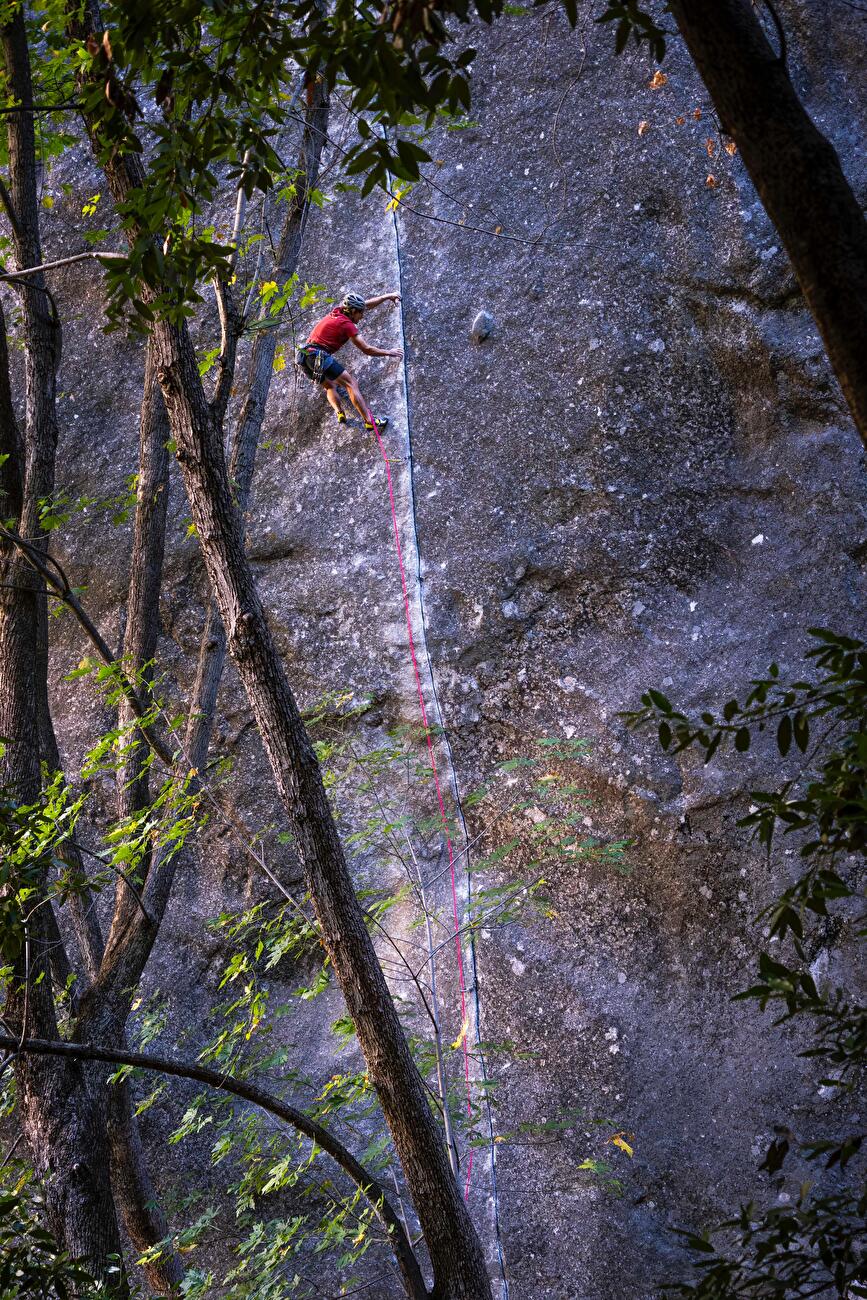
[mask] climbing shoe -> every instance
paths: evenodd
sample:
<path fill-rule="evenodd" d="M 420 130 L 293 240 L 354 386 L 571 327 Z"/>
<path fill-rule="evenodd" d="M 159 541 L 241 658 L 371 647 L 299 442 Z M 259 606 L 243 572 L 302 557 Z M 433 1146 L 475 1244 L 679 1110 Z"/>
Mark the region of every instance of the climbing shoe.
<path fill-rule="evenodd" d="M 376 417 L 376 427 L 381 431 L 387 427 L 389 423 L 389 419 L 386 415 L 381 417 Z M 370 421 L 365 421 L 364 426 L 365 430 L 374 431 L 374 423 Z"/>
<path fill-rule="evenodd" d="M 345 412 L 341 411 L 336 413 L 337 422 L 342 425 L 347 423 L 347 417 Z"/>

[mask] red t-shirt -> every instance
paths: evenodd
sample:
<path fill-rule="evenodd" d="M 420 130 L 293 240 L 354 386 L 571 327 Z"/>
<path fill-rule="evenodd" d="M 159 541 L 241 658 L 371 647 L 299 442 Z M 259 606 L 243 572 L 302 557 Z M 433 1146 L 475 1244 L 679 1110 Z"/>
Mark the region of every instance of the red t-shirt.
<path fill-rule="evenodd" d="M 358 326 L 349 319 L 342 309 L 338 307 L 332 310 L 330 314 L 323 318 L 315 325 L 308 338 L 308 343 L 318 346 L 330 353 L 334 353 L 350 339 L 358 333 Z"/>

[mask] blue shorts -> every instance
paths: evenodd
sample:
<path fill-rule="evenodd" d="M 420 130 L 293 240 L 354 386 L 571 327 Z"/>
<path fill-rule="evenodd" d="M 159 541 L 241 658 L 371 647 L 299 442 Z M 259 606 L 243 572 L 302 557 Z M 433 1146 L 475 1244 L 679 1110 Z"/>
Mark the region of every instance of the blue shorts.
<path fill-rule="evenodd" d="M 345 368 L 339 360 L 328 352 L 314 345 L 306 345 L 295 352 L 295 364 L 311 379 L 320 384 L 335 380 L 344 372 Z"/>

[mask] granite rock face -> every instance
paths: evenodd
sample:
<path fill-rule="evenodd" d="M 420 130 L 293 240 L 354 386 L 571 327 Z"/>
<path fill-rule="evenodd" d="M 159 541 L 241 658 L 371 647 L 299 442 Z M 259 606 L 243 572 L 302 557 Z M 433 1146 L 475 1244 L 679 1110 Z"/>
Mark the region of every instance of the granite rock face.
<path fill-rule="evenodd" d="M 578 1108 L 587 1121 L 557 1141 L 498 1145 L 499 1223 L 512 1300 L 648 1300 L 684 1268 L 671 1228 L 707 1222 L 759 1187 L 758 1155 L 778 1121 L 833 1122 L 812 1071 L 755 1011 L 728 1001 L 744 982 L 760 933 L 753 920 L 787 862 L 768 863 L 734 828 L 768 754 L 738 765 L 669 759 L 618 719 L 653 684 L 684 706 L 728 698 L 773 660 L 794 666 L 814 624 L 856 632 L 864 622 L 867 533 L 863 453 L 784 255 L 738 159 L 726 153 L 704 90 L 675 42 L 657 90 L 641 57 L 613 57 L 611 33 L 589 21 L 576 33 L 546 8 L 478 32 L 472 122 L 433 137 L 431 183 L 417 186 L 394 219 L 382 199 L 340 195 L 312 220 L 301 276 L 328 289 L 403 290 L 403 315 L 381 308 L 363 328 L 373 342 L 406 348 L 406 372 L 397 361 L 351 359 L 366 395 L 393 419 L 387 437 L 412 594 L 415 640 L 429 655 L 460 791 L 544 737 L 586 737 L 592 744 L 582 765 L 589 833 L 633 841 L 626 876 L 601 863 L 562 865 L 549 883 L 554 917 L 490 932 L 476 947 L 481 1035 L 531 1052 L 501 1069 L 494 1125 L 501 1133 Z M 289 368 L 275 376 L 249 519 L 250 550 L 292 683 L 305 704 L 329 689 L 373 698 L 358 731 L 373 746 L 387 727 L 418 723 L 382 459 L 358 427 L 337 428 L 322 398 Z M 134 466 L 140 355 L 101 333 L 92 272 L 77 270 L 58 288 L 66 315 L 61 482 L 73 494 L 119 490 Z M 206 919 L 269 894 L 232 835 L 215 824 L 179 887 L 148 978 L 168 996 L 170 1037 L 197 1042 L 224 953 Z M 863 138 L 864 19 L 839 3 L 818 18 L 811 6 L 788 6 L 795 83 L 865 197 Z M 192 685 L 204 597 L 202 569 L 175 481 L 160 659 L 181 693 Z M 119 641 L 128 535 L 83 520 L 58 536 L 58 547 L 108 636 Z M 235 813 L 251 828 L 280 822 L 244 698 L 230 669 L 224 683 L 219 744 L 236 758 Z M 74 629 L 62 618 L 55 628 L 54 706 L 63 748 L 73 762 L 100 720 L 100 705 L 63 675 L 82 652 Z M 288 1032 L 312 1076 L 331 1072 L 336 996 L 302 1010 Z M 613 1149 L 609 1161 L 624 1189 L 619 1199 L 580 1168 L 602 1118 L 633 1136 L 634 1160 Z M 498 1278 L 488 1157 L 479 1154 L 472 1202 Z M 60 198 L 45 225 L 51 255 L 77 249 L 76 205 Z M 441 993 L 450 1034 L 460 1030 L 453 966 L 443 960 Z M 175 1175 L 209 1155 L 188 1144 L 173 1156 Z M 480 347 L 474 340 L 480 312 L 496 320 Z M 153 1135 L 167 1122 L 157 1105 L 143 1121 Z M 293 862 L 274 858 L 285 879 L 298 878 Z M 446 785 L 450 755 L 439 746 Z"/>

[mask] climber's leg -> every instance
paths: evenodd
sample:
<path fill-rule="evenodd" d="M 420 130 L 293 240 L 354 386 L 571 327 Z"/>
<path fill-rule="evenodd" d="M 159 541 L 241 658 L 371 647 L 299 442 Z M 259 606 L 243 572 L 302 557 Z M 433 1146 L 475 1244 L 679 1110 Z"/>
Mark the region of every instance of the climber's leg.
<path fill-rule="evenodd" d="M 361 416 L 365 428 L 372 431 L 374 426 L 369 417 L 370 409 L 357 384 L 350 372 L 345 370 L 336 381 L 344 386 L 356 410 Z M 376 416 L 376 424 L 381 432 L 389 424 L 388 416 Z"/>
<path fill-rule="evenodd" d="M 344 369 L 341 375 L 337 378 L 336 382 L 345 388 L 350 399 L 357 412 L 361 415 L 363 422 L 367 422 L 367 414 L 368 408 L 354 377 L 349 371 Z"/>
<path fill-rule="evenodd" d="M 340 423 L 345 423 L 346 416 L 337 394 L 334 382 L 330 380 L 325 380 L 322 385 L 325 390 L 326 397 L 333 410 L 334 410 Z"/>

